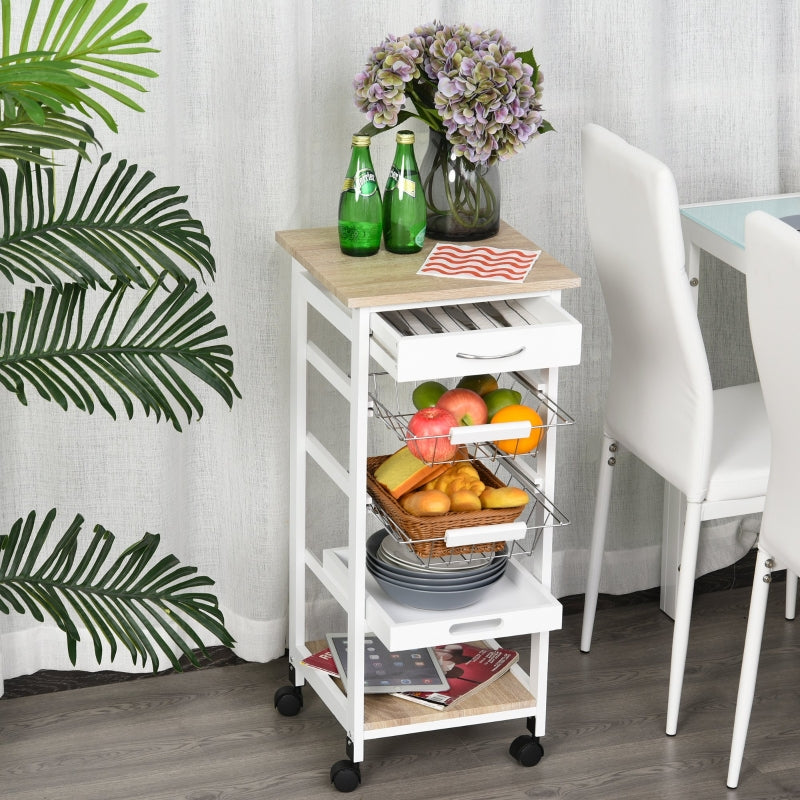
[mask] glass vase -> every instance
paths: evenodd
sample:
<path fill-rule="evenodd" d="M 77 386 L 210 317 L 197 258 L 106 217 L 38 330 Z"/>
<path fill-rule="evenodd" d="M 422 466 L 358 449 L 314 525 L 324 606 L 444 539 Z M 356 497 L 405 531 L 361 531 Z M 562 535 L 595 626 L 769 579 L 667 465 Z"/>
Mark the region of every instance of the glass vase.
<path fill-rule="evenodd" d="M 498 233 L 500 217 L 500 189 L 499 170 L 496 164 L 489 166 L 471 163 L 465 156 L 458 157 L 452 150 L 452 146 L 443 133 L 430 131 L 429 145 L 420 169 L 427 208 L 427 236 L 434 239 L 453 241 L 472 241 L 488 238 Z"/>

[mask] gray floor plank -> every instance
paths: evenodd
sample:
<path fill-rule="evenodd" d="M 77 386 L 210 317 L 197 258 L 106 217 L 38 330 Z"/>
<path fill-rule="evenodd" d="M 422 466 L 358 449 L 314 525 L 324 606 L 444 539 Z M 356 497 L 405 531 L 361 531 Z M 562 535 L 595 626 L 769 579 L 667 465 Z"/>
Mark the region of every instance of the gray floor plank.
<path fill-rule="evenodd" d="M 552 635 L 547 736 L 542 741 L 546 753 L 539 765 L 525 770 L 508 756 L 508 744 L 525 729 L 521 720 L 368 742 L 359 796 L 368 800 L 416 796 L 481 800 L 680 800 L 691 796 L 705 800 L 796 800 L 800 793 L 800 622 L 786 622 L 782 615 L 783 591 L 772 590 L 758 688 L 740 787 L 734 794 L 724 787 L 749 592 L 748 588 L 700 595 L 696 601 L 678 736 L 668 738 L 663 732 L 672 623 L 652 603 L 599 611 L 591 654 L 579 653 L 580 615 L 566 615 L 563 630 Z M 293 800 L 339 795 L 327 781 L 330 764 L 344 756 L 344 733 L 315 694 L 307 689 L 303 711 L 293 719 L 279 716 L 271 706 L 274 689 L 286 683 L 286 662 L 282 659 L 267 665 L 248 664 L 0 701 L 0 794 L 4 800 Z M 526 637 L 503 642 L 524 649 Z"/>

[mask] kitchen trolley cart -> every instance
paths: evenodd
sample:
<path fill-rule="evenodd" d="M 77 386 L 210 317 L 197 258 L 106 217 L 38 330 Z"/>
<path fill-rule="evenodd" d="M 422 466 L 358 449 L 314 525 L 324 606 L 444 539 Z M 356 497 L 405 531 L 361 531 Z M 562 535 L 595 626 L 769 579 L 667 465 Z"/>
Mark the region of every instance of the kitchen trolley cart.
<path fill-rule="evenodd" d="M 581 325 L 561 307 L 561 291 L 580 286 L 579 277 L 544 251 L 521 283 L 435 277 L 416 274 L 435 244 L 428 239 L 420 254 L 396 255 L 383 251 L 366 259 L 341 255 L 335 227 L 277 232 L 276 239 L 291 257 L 291 365 L 289 617 L 288 646 L 290 683 L 275 691 L 275 706 L 280 715 L 293 716 L 302 709 L 304 684 L 309 684 L 339 722 L 346 733 L 346 757 L 331 766 L 331 780 L 339 791 L 351 791 L 359 785 L 367 740 L 511 719 L 523 719 L 527 730 L 510 744 L 510 755 L 527 767 L 540 760 L 546 717 L 549 632 L 561 627 L 561 606 L 550 592 L 553 532 L 568 520 L 554 505 L 557 432 L 573 420 L 558 404 L 558 369 L 580 362 Z M 402 542 L 404 535 L 367 490 L 368 426 L 383 424 L 398 435 L 396 449 L 403 445 L 404 418 L 412 411 L 408 388 L 424 380 L 455 380 L 464 375 L 487 373 L 505 377 L 541 409 L 545 429 L 534 453 L 511 457 L 491 445 L 485 426 L 453 429 L 454 444 L 508 481 L 528 488 L 531 501 L 522 518 L 511 523 L 446 531 L 446 544 L 464 551 L 478 542 L 507 541 L 508 569 L 475 603 L 460 609 L 442 611 L 414 608 L 389 599 L 364 566 L 369 524 L 377 522 Z M 520 664 L 455 707 L 440 711 L 385 694 L 364 694 L 364 635 L 373 633 L 391 651 L 474 641 L 497 647 L 497 637 L 531 635 L 530 664 Z M 301 662 L 326 644 L 309 636 L 306 603 L 309 576 L 313 575 L 345 613 L 350 663 L 343 682 Z M 308 465 L 312 461 L 342 493 L 347 511 L 346 540 L 316 553 L 308 510 Z M 346 452 L 337 454 L 308 424 L 309 376 L 344 399 L 349 426 Z M 341 336 L 347 355 L 333 355 L 309 333 L 312 314 L 318 315 Z M 498 235 L 485 243 L 497 248 L 541 249 L 504 222 Z"/>

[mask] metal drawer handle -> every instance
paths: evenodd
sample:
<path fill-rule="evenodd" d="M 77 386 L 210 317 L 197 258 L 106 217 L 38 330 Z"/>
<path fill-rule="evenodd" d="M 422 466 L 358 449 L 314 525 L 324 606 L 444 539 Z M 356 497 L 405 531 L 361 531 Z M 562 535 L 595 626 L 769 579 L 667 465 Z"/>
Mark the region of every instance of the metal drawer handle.
<path fill-rule="evenodd" d="M 456 353 L 457 358 L 482 360 L 501 359 L 512 357 L 521 354 L 526 349 L 525 345 L 517 350 L 505 354 L 497 355 L 481 355 L 465 353 Z"/>

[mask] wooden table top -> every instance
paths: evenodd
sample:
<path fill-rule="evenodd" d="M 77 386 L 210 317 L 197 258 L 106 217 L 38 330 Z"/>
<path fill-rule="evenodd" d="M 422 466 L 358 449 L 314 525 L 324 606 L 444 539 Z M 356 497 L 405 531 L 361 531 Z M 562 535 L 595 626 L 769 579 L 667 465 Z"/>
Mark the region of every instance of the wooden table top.
<path fill-rule="evenodd" d="M 457 279 L 416 274 L 435 245 L 436 240 L 426 239 L 421 252 L 408 255 L 393 254 L 382 249 L 374 256 L 358 258 L 344 255 L 339 248 L 337 227 L 278 231 L 275 235 L 276 241 L 320 283 L 348 308 L 366 308 L 432 302 L 446 303 L 452 301 L 525 295 L 580 287 L 580 277 L 543 250 L 524 282 L 513 282 Z M 540 251 L 539 246 L 502 221 L 498 234 L 490 239 L 464 244 Z"/>

